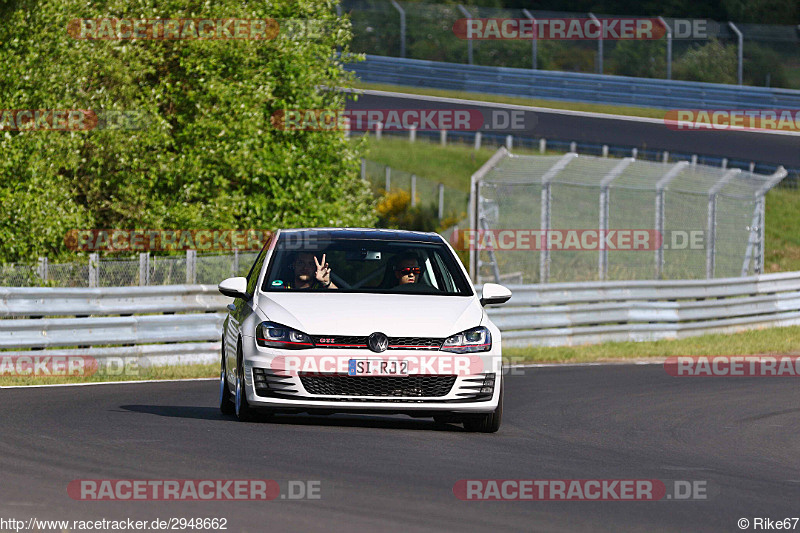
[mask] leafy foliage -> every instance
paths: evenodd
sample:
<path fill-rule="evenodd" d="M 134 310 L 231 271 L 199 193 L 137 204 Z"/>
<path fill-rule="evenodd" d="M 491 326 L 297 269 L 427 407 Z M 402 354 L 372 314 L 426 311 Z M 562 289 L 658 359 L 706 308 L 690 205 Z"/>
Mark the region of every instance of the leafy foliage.
<path fill-rule="evenodd" d="M 675 62 L 674 77 L 681 80 L 732 84 L 737 82 L 737 61 L 735 49 L 721 44 L 718 40 L 712 39 L 704 45 L 692 49 L 685 53 L 679 60 Z"/>
<path fill-rule="evenodd" d="M 336 58 L 337 47 L 346 55 L 351 34 L 348 21 L 337 18 L 329 0 L 278 0 L 274 2 L 165 0 L 111 0 L 93 5 L 79 0 L 21 0 L 3 7 L 4 23 L 0 28 L 0 98 L 4 109 L 86 109 L 137 113 L 138 129 L 101 129 L 74 132 L 34 131 L 0 132 L 0 261 L 24 261 L 45 254 L 53 258 L 67 254 L 62 239 L 69 228 L 265 228 L 303 226 L 374 225 L 371 193 L 358 177 L 360 147 L 347 142 L 342 132 L 280 131 L 270 124 L 271 113 L 283 109 L 342 109 L 343 94 L 323 87 L 347 86 L 352 80 Z M 67 24 L 72 18 L 241 18 L 312 19 L 324 21 L 325 30 L 313 36 L 283 32 L 274 40 L 76 40 L 67 34 Z"/>

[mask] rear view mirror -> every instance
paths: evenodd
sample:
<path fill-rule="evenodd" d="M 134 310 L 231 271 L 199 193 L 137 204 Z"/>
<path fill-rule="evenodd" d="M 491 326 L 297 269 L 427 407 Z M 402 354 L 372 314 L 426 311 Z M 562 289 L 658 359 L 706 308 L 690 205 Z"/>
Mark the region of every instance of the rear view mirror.
<path fill-rule="evenodd" d="M 491 283 L 486 283 L 483 287 L 480 302 L 482 306 L 494 304 L 502 304 L 506 302 L 511 298 L 512 294 L 510 290 L 502 285 Z"/>
<path fill-rule="evenodd" d="M 247 293 L 247 279 L 244 277 L 232 277 L 223 281 L 218 285 L 218 289 L 223 295 L 235 298 L 249 299 L 249 295 Z"/>
<path fill-rule="evenodd" d="M 381 251 L 373 251 L 367 250 L 362 248 L 361 250 L 355 250 L 347 251 L 345 256 L 346 260 L 351 261 L 380 261 L 382 256 Z"/>

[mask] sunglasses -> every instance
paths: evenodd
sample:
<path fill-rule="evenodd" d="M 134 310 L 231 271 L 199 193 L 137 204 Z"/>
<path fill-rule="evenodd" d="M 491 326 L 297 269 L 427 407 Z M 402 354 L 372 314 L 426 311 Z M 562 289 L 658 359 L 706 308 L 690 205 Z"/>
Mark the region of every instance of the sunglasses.
<path fill-rule="evenodd" d="M 405 267 L 407 268 L 398 269 L 397 272 L 399 272 L 401 276 L 406 276 L 412 273 L 416 276 L 420 275 L 421 271 L 421 267 Z"/>

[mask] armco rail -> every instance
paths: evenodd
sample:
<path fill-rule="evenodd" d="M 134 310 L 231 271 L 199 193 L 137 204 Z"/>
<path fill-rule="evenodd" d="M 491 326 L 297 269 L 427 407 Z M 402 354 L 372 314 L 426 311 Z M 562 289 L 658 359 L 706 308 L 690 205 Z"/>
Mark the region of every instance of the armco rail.
<path fill-rule="evenodd" d="M 638 341 L 679 338 L 708 333 L 800 324 L 800 271 L 747 277 L 709 280 L 594 282 L 510 286 L 515 296 L 504 306 L 489 308 L 488 313 L 503 332 L 504 346 L 540 345 L 545 346 L 574 345 L 607 341 Z M 21 288 L 0 288 L 0 355 L 28 355 L 51 356 L 88 355 L 96 358 L 130 356 L 143 358 L 140 366 L 181 363 L 216 362 L 219 357 L 221 330 L 225 307 L 231 300 L 219 294 L 213 285 L 85 289 Z"/>
<path fill-rule="evenodd" d="M 708 333 L 726 333 L 748 329 L 800 324 L 800 271 L 747 277 L 704 280 L 654 281 L 628 281 L 565 283 L 519 286 L 509 286 L 514 295 L 506 305 L 489 310 L 489 315 L 502 331 L 504 344 L 511 346 L 537 345 L 542 346 L 576 345 L 609 341 L 642 341 L 681 338 Z"/>
<path fill-rule="evenodd" d="M 796 90 L 617 76 L 471 65 L 367 55 L 365 61 L 346 65 L 365 82 L 465 91 L 523 97 L 581 102 L 629 105 L 669 109 L 800 109 L 800 91 Z"/>

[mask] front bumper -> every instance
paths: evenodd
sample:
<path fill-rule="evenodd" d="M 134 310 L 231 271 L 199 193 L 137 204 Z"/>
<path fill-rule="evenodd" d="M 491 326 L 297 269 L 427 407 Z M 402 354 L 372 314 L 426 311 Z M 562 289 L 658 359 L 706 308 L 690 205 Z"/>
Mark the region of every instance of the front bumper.
<path fill-rule="evenodd" d="M 377 413 L 402 413 L 414 416 L 431 416 L 438 413 L 475 414 L 493 412 L 498 405 L 502 377 L 501 354 L 498 346 L 493 347 L 492 351 L 469 355 L 475 362 L 468 373 L 427 375 L 410 374 L 408 380 L 394 378 L 386 380 L 390 385 L 378 378 L 367 376 L 359 377 L 342 374 L 327 374 L 305 375 L 301 372 L 275 372 L 273 363 L 282 356 L 298 356 L 298 351 L 277 350 L 258 346 L 252 338 L 243 338 L 245 376 L 245 390 L 248 403 L 255 408 L 295 412 L 310 411 Z M 368 350 L 347 350 L 346 355 L 340 350 L 313 349 L 301 351 L 303 357 L 369 358 L 378 355 Z M 436 351 L 397 350 L 392 352 L 391 357 L 447 356 L 452 354 Z M 382 384 L 363 388 L 362 396 L 358 394 L 358 388 L 356 380 L 367 380 Z M 320 394 L 335 390 L 345 394 Z M 492 381 L 490 391 L 485 387 Z"/>

